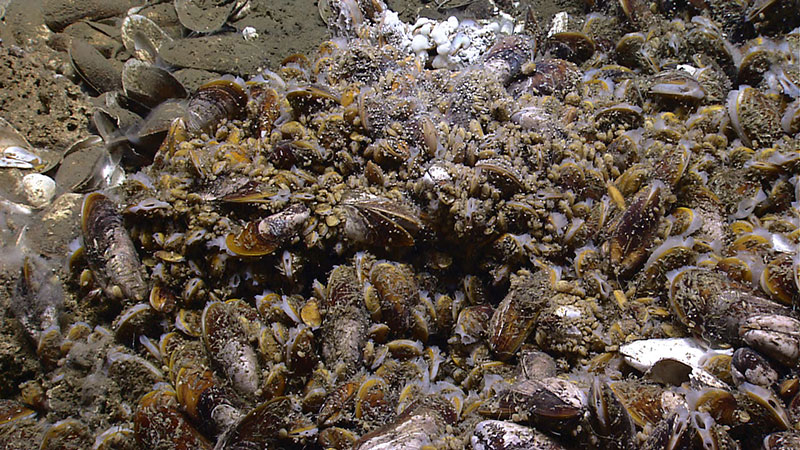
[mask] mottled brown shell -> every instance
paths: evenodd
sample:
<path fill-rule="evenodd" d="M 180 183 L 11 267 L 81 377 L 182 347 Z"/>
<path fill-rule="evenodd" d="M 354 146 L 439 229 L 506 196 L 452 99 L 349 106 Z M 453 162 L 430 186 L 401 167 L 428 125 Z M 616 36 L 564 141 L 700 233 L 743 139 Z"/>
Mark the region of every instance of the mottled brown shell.
<path fill-rule="evenodd" d="M 101 193 L 93 193 L 86 196 L 83 203 L 81 224 L 87 259 L 96 279 L 106 294 L 113 298 L 123 297 L 139 303 L 147 298 L 148 289 L 143 272 L 144 270 L 134 245 L 113 202 Z"/>

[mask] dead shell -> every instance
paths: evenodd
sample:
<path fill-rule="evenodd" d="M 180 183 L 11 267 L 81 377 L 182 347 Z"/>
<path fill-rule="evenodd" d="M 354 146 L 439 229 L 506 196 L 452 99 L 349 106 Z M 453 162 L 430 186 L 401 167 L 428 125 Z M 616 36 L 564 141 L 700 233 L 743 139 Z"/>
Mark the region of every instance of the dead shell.
<path fill-rule="evenodd" d="M 143 15 L 137 14 L 130 14 L 125 17 L 122 23 L 120 31 L 120 36 L 125 48 L 139 59 L 145 62 L 152 63 L 156 62 L 157 52 L 163 42 L 172 41 L 171 37 L 149 18 Z"/>
<path fill-rule="evenodd" d="M 88 43 L 80 39 L 73 39 L 69 52 L 70 60 L 75 70 L 86 83 L 94 90 L 100 93 L 122 89 L 122 78 L 118 69 L 96 49 Z"/>
<path fill-rule="evenodd" d="M 207 33 L 215 31 L 223 26 L 234 11 L 237 6 L 238 2 L 233 0 L 225 0 L 220 2 L 185 0 L 175 0 L 174 5 L 178 15 L 181 24 L 190 30 L 203 33 Z"/>
<path fill-rule="evenodd" d="M 37 155 L 35 151 L 25 138 L 9 123 L 4 119 L 0 117 L 0 167 L 5 168 L 9 168 L 32 169 L 40 165 L 44 162 L 42 158 Z"/>
<path fill-rule="evenodd" d="M 121 82 L 126 95 L 135 101 L 151 108 L 169 99 L 186 97 L 187 93 L 182 84 L 164 69 L 135 59 L 129 59 L 123 67 Z"/>

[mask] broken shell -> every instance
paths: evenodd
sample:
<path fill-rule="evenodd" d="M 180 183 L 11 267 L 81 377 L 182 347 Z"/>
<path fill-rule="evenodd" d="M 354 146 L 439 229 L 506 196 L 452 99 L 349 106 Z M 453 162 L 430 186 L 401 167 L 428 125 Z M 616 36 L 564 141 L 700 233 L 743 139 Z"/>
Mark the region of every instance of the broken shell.
<path fill-rule="evenodd" d="M 411 310 L 416 304 L 419 296 L 417 286 L 407 268 L 389 263 L 382 263 L 374 266 L 370 272 L 370 278 L 379 299 L 381 315 L 393 332 L 399 335 L 404 335 L 412 326 Z"/>

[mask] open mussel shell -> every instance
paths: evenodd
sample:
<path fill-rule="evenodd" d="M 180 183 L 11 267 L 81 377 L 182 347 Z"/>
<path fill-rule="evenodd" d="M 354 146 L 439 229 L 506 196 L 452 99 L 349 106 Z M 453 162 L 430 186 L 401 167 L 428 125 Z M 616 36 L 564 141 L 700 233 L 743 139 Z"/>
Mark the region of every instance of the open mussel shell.
<path fill-rule="evenodd" d="M 141 124 L 126 131 L 124 136 L 136 152 L 126 152 L 122 156 L 126 157 L 125 164 L 132 165 L 149 164 L 167 135 L 174 119 L 185 117 L 186 113 L 186 106 L 184 102 L 174 100 L 170 100 L 156 106 Z"/>
<path fill-rule="evenodd" d="M 111 91 L 102 94 L 93 100 L 96 109 L 93 118 L 94 125 L 98 132 L 105 140 L 109 140 L 109 136 L 118 129 L 126 130 L 131 128 L 142 122 L 142 115 L 146 113 L 148 108 L 142 106 L 133 102 L 121 91 Z M 107 124 L 101 123 L 96 115 L 98 111 L 104 114 L 108 120 Z"/>
<path fill-rule="evenodd" d="M 55 152 L 41 149 L 34 149 L 24 136 L 15 129 L 16 128 L 0 116 L 0 168 L 34 169 L 40 172 L 47 172 L 57 165 L 60 159 Z"/>
<path fill-rule="evenodd" d="M 105 144 L 100 136 L 93 135 L 78 141 L 68 148 L 64 155 L 55 177 L 57 185 L 68 191 L 82 193 L 104 188 L 118 184 L 121 180 L 124 174 L 118 163 L 109 153 Z"/>
<path fill-rule="evenodd" d="M 213 32 L 220 29 L 227 21 L 236 8 L 238 2 L 234 0 L 225 0 L 221 1 L 207 0 L 175 0 L 174 5 L 179 19 L 182 25 L 193 31 L 204 33 Z"/>
<path fill-rule="evenodd" d="M 69 51 L 70 62 L 78 75 L 94 90 L 99 93 L 121 89 L 122 87 L 122 78 L 119 70 L 94 47 L 85 41 L 78 39 L 73 39 Z"/>
<path fill-rule="evenodd" d="M 122 71 L 122 84 L 125 94 L 133 100 L 151 108 L 169 99 L 186 97 L 187 93 L 182 84 L 164 69 L 135 59 L 130 59 L 125 64 Z"/>
<path fill-rule="evenodd" d="M 132 53 L 139 59 L 146 62 L 153 63 L 157 60 L 157 52 L 162 43 L 173 39 L 166 33 L 154 22 L 145 16 L 137 14 L 133 14 L 125 17 L 122 23 L 120 33 L 123 44 L 128 52 Z"/>

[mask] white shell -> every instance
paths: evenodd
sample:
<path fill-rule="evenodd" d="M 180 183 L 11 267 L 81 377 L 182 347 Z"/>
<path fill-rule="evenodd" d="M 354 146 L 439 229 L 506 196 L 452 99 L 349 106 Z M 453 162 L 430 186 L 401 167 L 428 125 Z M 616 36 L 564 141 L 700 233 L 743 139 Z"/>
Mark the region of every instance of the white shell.
<path fill-rule="evenodd" d="M 665 359 L 674 359 L 695 369 L 702 368 L 702 359 L 710 354 L 716 354 L 733 355 L 733 349 L 719 350 L 711 350 L 703 346 L 696 340 L 692 338 L 666 338 L 664 339 L 648 339 L 635 341 L 621 346 L 619 351 L 626 363 L 640 371 L 645 372 L 651 368 L 659 361 Z"/>
<path fill-rule="evenodd" d="M 56 191 L 56 184 L 54 180 L 48 176 L 37 173 L 33 173 L 24 176 L 22 180 L 23 188 L 26 198 L 29 204 L 34 207 L 39 208 L 46 206 L 52 201 Z"/>

